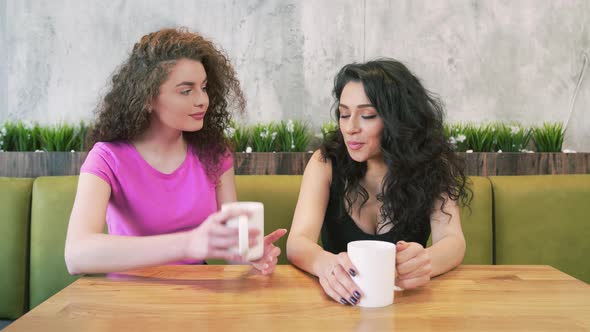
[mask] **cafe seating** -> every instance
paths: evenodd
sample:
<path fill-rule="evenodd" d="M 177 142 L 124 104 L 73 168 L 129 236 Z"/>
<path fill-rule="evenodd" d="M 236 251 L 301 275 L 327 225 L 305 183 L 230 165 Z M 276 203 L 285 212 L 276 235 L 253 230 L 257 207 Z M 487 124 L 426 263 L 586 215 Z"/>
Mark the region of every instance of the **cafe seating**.
<path fill-rule="evenodd" d="M 461 213 L 463 230 L 467 241 L 467 251 L 463 264 L 543 264 L 550 265 L 586 282 L 590 282 L 590 266 L 584 256 L 590 249 L 590 225 L 588 217 L 590 213 L 590 175 L 550 175 L 548 176 L 472 177 L 474 197 L 470 208 L 463 208 Z M 78 176 L 51 176 L 33 179 L 25 178 L 0 178 L 0 319 L 16 319 L 74 281 L 78 277 L 68 275 L 64 260 L 64 247 L 68 220 L 74 200 Z M 265 227 L 268 232 L 280 227 L 289 229 L 299 191 L 301 176 L 295 175 L 236 175 L 237 198 L 242 201 L 262 201 L 265 207 Z M 285 249 L 286 237 L 277 242 L 282 251 L 278 264 L 287 264 Z M 208 261 L 214 265 L 220 261 Z"/>

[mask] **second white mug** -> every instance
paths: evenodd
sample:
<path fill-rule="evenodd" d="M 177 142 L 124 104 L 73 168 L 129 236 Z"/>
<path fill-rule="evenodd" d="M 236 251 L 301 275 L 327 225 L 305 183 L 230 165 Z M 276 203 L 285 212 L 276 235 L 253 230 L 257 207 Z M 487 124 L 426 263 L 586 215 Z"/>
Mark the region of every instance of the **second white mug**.
<path fill-rule="evenodd" d="M 262 258 L 264 249 L 264 205 L 260 202 L 232 202 L 223 204 L 221 208 L 223 210 L 234 208 L 239 208 L 248 210 L 252 213 L 251 217 L 241 216 L 231 219 L 227 222 L 227 226 L 230 227 L 239 228 L 239 245 L 234 250 L 234 252 L 239 254 L 246 258 L 249 261 L 253 261 Z M 257 228 L 260 232 L 257 238 L 257 243 L 254 247 L 249 247 L 248 230 L 250 228 Z"/>
<path fill-rule="evenodd" d="M 361 307 L 382 307 L 392 304 L 394 300 L 395 280 L 395 265 L 396 247 L 393 243 L 382 241 L 376 241 L 365 240 L 349 242 L 347 246 L 347 253 L 351 262 L 358 272 L 352 279 L 364 294 L 357 305 Z"/>

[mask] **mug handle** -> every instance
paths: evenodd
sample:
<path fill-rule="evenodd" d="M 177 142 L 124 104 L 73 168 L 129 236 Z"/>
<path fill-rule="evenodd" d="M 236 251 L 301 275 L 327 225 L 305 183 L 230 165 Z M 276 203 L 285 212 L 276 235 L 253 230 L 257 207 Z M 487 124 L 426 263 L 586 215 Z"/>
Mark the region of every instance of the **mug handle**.
<path fill-rule="evenodd" d="M 248 253 L 249 247 L 249 239 L 248 235 L 249 231 L 249 222 L 248 217 L 244 216 L 238 216 L 239 238 L 239 243 L 238 250 L 240 255 L 245 258 Z"/>

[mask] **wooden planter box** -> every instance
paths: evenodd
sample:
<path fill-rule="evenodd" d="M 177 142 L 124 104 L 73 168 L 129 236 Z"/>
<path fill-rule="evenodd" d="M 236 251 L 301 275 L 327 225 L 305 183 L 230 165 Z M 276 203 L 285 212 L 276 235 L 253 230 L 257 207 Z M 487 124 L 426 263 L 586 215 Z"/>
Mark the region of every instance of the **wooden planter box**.
<path fill-rule="evenodd" d="M 505 175 L 533 175 L 556 174 L 590 174 L 590 153 L 459 153 L 466 158 L 466 174 L 482 176 Z M 80 167 L 86 156 L 86 152 L 0 152 L 0 177 L 33 177 L 55 175 L 78 175 Z M 234 158 L 234 165 L 237 175 L 288 174 L 302 174 L 308 161 L 312 154 L 305 152 L 299 153 L 235 153 Z"/>

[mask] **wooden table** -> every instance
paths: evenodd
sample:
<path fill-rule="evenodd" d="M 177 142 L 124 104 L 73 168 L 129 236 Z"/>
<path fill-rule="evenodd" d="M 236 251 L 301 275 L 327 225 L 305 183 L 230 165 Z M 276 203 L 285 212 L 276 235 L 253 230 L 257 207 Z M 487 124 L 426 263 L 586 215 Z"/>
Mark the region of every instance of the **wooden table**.
<path fill-rule="evenodd" d="M 463 266 L 432 280 L 429 285 L 417 290 L 396 292 L 395 303 L 385 308 L 369 309 L 342 305 L 326 298 L 316 279 L 291 266 L 278 266 L 274 274 L 270 276 L 259 275 L 247 266 L 164 266 L 144 269 L 117 275 L 83 277 L 10 325 L 2 332 L 27 331 L 197 331 L 209 330 L 218 332 L 235 330 L 252 331 L 391 331 L 462 331 L 590 331 L 590 285 L 548 266 Z"/>

